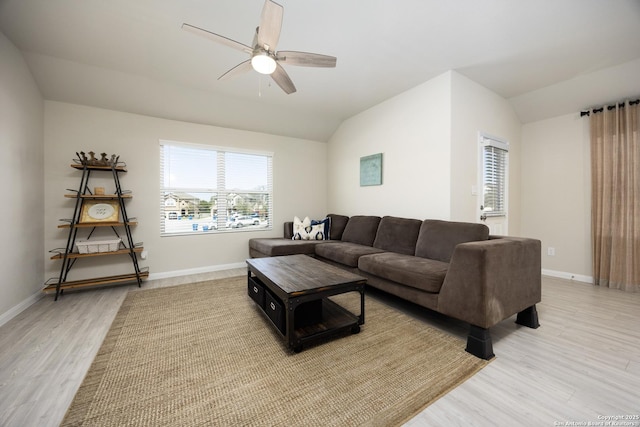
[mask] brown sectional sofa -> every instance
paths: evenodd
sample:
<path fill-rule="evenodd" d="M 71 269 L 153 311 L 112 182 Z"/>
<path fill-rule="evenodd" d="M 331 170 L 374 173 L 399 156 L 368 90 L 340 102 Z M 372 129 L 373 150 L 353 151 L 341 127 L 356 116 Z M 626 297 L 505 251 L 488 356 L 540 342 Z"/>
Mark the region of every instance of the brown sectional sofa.
<path fill-rule="evenodd" d="M 487 226 L 480 224 L 433 220 L 422 220 L 384 216 L 345 216 L 331 214 L 330 240 L 292 240 L 292 221 L 284 224 L 284 238 L 254 238 L 249 241 L 250 256 L 257 257 L 306 254 L 328 263 L 354 272 L 367 278 L 367 284 L 427 308 L 469 323 L 470 329 L 467 341 L 467 351 L 483 359 L 494 357 L 489 328 L 517 313 L 517 323 L 534 328 L 539 326 L 535 304 L 541 301 L 541 242 L 535 239 L 497 236 L 490 236 Z"/>

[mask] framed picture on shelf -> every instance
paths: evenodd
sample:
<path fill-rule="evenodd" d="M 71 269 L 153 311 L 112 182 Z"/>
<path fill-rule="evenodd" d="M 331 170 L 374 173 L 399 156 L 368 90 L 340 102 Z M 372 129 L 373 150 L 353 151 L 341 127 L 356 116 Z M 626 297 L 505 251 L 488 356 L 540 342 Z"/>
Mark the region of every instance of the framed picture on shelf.
<path fill-rule="evenodd" d="M 86 200 L 83 203 L 80 220 L 81 223 L 119 222 L 119 202 L 114 200 L 110 201 Z"/>

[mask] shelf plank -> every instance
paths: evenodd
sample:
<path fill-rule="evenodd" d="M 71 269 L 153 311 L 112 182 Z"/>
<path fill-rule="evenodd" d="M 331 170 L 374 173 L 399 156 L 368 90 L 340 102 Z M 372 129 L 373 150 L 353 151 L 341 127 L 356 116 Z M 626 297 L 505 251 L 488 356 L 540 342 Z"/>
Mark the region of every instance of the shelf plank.
<path fill-rule="evenodd" d="M 110 255 L 125 254 L 129 254 L 130 250 L 128 248 L 124 249 L 120 249 L 116 251 L 103 252 L 93 253 L 89 253 L 83 254 L 74 252 L 67 254 L 67 258 L 73 259 L 74 258 L 81 258 L 99 256 Z M 53 260 L 58 259 L 64 259 L 64 253 L 58 253 L 54 255 L 49 258 Z M 143 251 L 143 247 L 135 247 L 134 250 L 135 253 L 139 253 Z"/>
<path fill-rule="evenodd" d="M 335 302 L 327 298 L 323 298 L 321 322 L 294 329 L 294 338 L 297 340 L 310 340 L 325 334 L 342 329 L 348 329 L 358 325 L 359 317 L 345 309 Z"/>
<path fill-rule="evenodd" d="M 118 194 L 91 195 L 93 194 L 82 194 L 78 196 L 84 199 L 104 199 L 109 200 L 118 199 Z M 78 198 L 77 194 L 65 194 L 64 197 L 73 199 Z M 121 194 L 123 199 L 132 199 L 132 194 L 128 193 L 126 194 Z"/>
<path fill-rule="evenodd" d="M 87 165 L 87 169 L 90 170 L 112 171 L 112 166 L 103 166 Z M 70 165 L 71 167 L 79 170 L 83 170 L 85 165 L 74 163 Z M 115 170 L 119 172 L 125 172 L 127 171 L 125 167 L 123 166 L 117 166 L 116 165 Z"/>
<path fill-rule="evenodd" d="M 65 282 L 60 285 L 60 290 L 69 289 L 86 288 L 86 287 L 106 285 L 129 283 L 137 281 L 135 272 L 130 274 L 127 274 L 114 276 L 110 276 Z M 58 283 L 50 283 L 43 290 L 44 292 L 55 291 Z M 139 274 L 141 279 L 146 279 L 149 275 L 149 271 L 144 271 Z"/>
<path fill-rule="evenodd" d="M 78 223 L 73 227 L 79 228 L 102 227 L 107 227 L 124 226 L 125 224 L 124 222 L 90 222 L 88 223 Z M 61 224 L 56 227 L 62 229 L 66 228 L 70 228 L 71 224 Z M 132 226 L 136 226 L 138 224 L 137 221 L 128 221 L 126 225 Z"/>

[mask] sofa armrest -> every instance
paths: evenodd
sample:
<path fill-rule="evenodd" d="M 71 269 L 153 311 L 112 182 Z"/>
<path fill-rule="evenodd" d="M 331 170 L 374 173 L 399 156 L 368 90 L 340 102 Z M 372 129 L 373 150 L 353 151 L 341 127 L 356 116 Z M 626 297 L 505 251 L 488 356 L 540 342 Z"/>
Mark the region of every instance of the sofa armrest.
<path fill-rule="evenodd" d="M 486 329 L 515 314 L 541 301 L 541 242 L 535 239 L 511 237 L 503 237 L 479 242 L 470 242 L 457 245 L 452 256 L 449 269 L 438 297 L 438 311 L 476 326 Z"/>
<path fill-rule="evenodd" d="M 283 227 L 283 237 L 286 239 L 292 239 L 293 235 L 293 221 L 287 221 L 289 222 L 284 222 Z"/>

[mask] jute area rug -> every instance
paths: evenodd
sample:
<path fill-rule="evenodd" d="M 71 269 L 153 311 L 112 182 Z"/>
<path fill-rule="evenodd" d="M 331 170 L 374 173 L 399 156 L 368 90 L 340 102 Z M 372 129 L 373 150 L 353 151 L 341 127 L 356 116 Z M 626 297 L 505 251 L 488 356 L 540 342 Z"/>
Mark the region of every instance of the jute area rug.
<path fill-rule="evenodd" d="M 450 336 L 371 297 L 366 298 L 365 322 L 360 333 L 343 337 L 310 347 L 297 354 L 289 351 L 275 329 L 247 294 L 246 276 L 180 286 L 129 292 L 61 425 L 98 426 L 316 426 L 399 425 L 411 418 L 435 400 L 473 375 L 488 363 L 465 352 L 463 339 Z M 344 295 L 352 298 L 345 303 L 358 302 L 357 293 Z"/>

